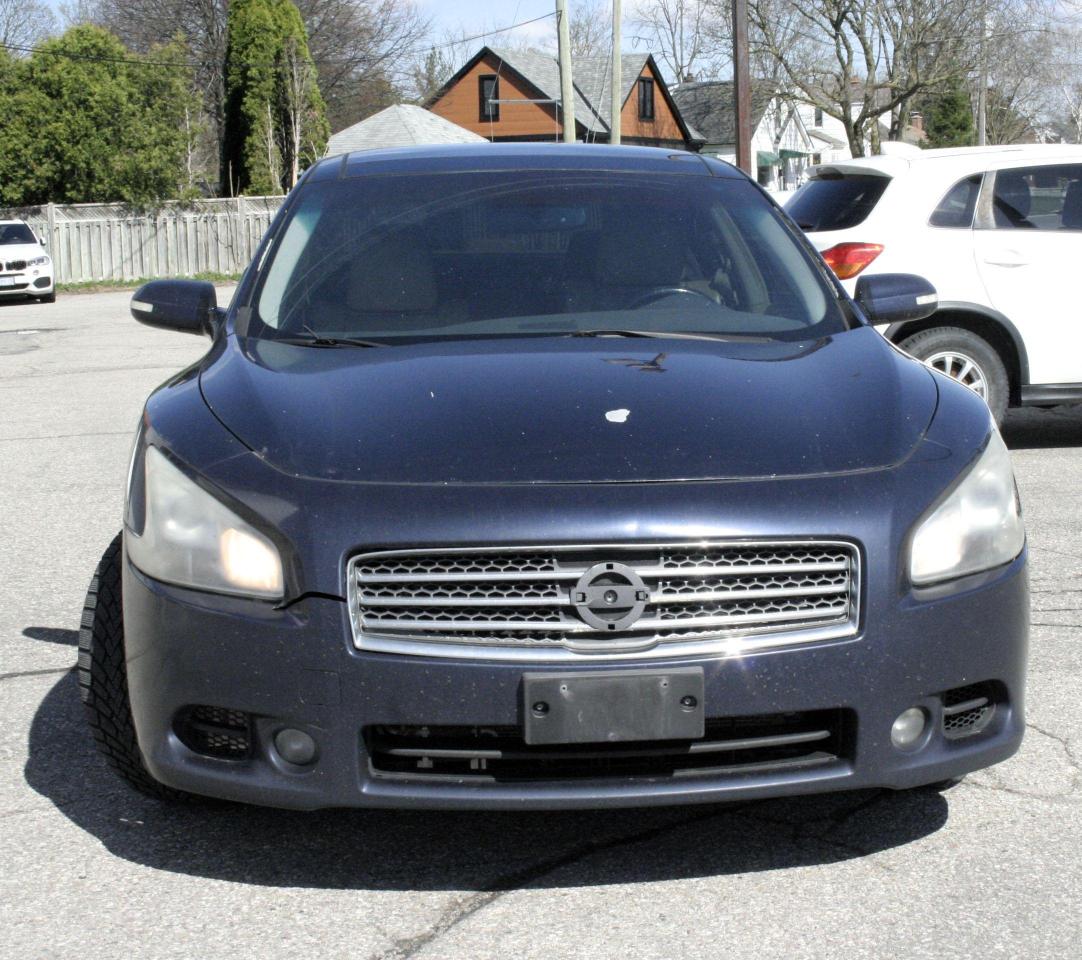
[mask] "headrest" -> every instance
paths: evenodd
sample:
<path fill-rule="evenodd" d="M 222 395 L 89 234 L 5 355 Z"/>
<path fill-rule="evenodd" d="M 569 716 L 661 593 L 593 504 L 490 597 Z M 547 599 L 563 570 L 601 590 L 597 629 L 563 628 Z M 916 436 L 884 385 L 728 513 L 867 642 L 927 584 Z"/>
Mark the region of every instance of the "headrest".
<path fill-rule="evenodd" d="M 584 231 L 573 234 L 569 241 L 565 258 L 564 279 L 575 279 L 592 278 L 597 262 L 597 253 L 601 234 L 595 231 Z"/>
<path fill-rule="evenodd" d="M 390 313 L 429 312 L 435 308 L 438 298 L 434 265 L 427 249 L 419 236 L 412 233 L 401 233 L 379 241 L 358 254 L 350 275 L 349 308 L 356 312 Z"/>
<path fill-rule="evenodd" d="M 1061 218 L 1061 224 L 1063 228 L 1072 229 L 1082 229 L 1082 180 L 1075 180 L 1070 182 L 1065 195 Z"/>
<path fill-rule="evenodd" d="M 649 287 L 677 284 L 683 277 L 685 261 L 683 248 L 676 236 L 654 223 L 635 223 L 604 233 L 599 240 L 597 258 L 597 280 L 603 284 L 611 286 L 636 286 Z"/>
<path fill-rule="evenodd" d="M 1002 222 L 1001 217 L 1006 218 L 1007 224 L 1015 224 L 1027 218 L 1031 208 L 1030 188 L 1023 175 L 1017 171 L 1002 171 L 996 174 L 994 197 L 997 222 Z"/>

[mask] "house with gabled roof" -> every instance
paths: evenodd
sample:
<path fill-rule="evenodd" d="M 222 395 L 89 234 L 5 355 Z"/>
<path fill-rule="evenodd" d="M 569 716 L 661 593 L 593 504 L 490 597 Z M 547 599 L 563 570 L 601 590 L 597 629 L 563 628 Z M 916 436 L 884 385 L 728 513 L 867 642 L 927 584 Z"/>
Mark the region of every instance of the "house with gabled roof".
<path fill-rule="evenodd" d="M 810 136 L 797 109 L 775 84 L 762 80 L 753 80 L 751 86 L 752 176 L 769 189 L 778 190 L 794 187 L 809 165 L 817 146 Z M 686 123 L 702 142 L 701 152 L 735 163 L 736 149 L 736 127 L 733 85 L 731 81 L 684 82 L 673 89 L 672 96 Z"/>
<path fill-rule="evenodd" d="M 542 52 L 505 50 L 484 46 L 423 105 L 434 113 L 493 142 L 561 140 L 564 116 L 560 104 L 559 64 L 557 58 Z M 651 54 L 624 54 L 621 61 L 622 77 L 621 139 L 623 143 L 693 150 L 697 144 L 677 108 Z M 585 142 L 609 143 L 611 128 L 611 61 L 605 57 L 574 59 L 575 139 Z"/>

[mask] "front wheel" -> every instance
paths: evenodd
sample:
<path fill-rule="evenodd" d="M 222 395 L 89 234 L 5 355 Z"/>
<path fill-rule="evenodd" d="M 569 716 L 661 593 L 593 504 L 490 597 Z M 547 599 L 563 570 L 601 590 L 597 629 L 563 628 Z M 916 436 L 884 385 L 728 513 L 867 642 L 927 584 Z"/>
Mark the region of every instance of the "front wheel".
<path fill-rule="evenodd" d="M 54 289 L 54 291 L 46 295 L 41 296 L 37 298 L 41 303 L 54 303 L 56 299 L 56 294 Z"/>
<path fill-rule="evenodd" d="M 1009 396 L 1009 382 L 1005 366 L 998 352 L 983 338 L 967 330 L 956 327 L 945 326 L 928 329 L 903 340 L 898 345 L 916 359 L 964 384 L 984 399 L 998 424 L 1002 422 L 1006 412 Z"/>
<path fill-rule="evenodd" d="M 87 593 L 79 635 L 78 676 L 80 690 L 90 728 L 99 751 L 117 774 L 137 790 L 160 799 L 178 799 L 184 795 L 161 784 L 153 778 L 145 766 L 137 743 L 128 694 L 121 596 L 122 534 L 118 534 L 103 554 Z"/>

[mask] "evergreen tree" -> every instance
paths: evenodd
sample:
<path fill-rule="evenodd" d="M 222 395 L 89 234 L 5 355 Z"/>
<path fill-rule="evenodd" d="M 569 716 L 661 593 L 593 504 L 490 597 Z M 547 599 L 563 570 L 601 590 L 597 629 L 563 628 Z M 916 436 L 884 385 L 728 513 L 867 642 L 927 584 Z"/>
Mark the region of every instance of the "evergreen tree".
<path fill-rule="evenodd" d="M 924 107 L 925 127 L 928 137 L 927 147 L 972 146 L 976 141 L 976 135 L 972 106 L 968 92 L 961 80 L 955 80 L 949 84 L 937 95 L 930 98 Z"/>
<path fill-rule="evenodd" d="M 53 202 L 127 202 L 144 204 L 177 197 L 184 179 L 183 113 L 192 96 L 185 51 L 177 44 L 157 48 L 142 59 L 132 54 L 111 34 L 98 26 L 80 25 L 41 45 L 28 59 L 0 63 L 0 82 L 8 92 L 0 120 L 0 203 L 16 206 Z"/>
<path fill-rule="evenodd" d="M 329 134 L 324 103 L 320 95 L 303 22 L 292 0 L 232 0 L 227 21 L 228 36 L 225 67 L 226 102 L 225 113 L 226 130 L 223 171 L 223 194 L 276 194 L 293 186 L 301 170 L 323 154 Z"/>

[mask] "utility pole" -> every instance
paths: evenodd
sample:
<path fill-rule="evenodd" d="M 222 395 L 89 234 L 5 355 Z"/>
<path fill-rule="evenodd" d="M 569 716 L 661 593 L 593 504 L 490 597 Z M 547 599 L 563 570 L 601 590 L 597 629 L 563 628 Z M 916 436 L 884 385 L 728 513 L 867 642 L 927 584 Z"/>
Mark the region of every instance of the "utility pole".
<path fill-rule="evenodd" d="M 978 94 L 977 139 L 979 146 L 985 146 L 987 142 L 986 132 L 988 77 L 987 60 L 987 0 L 982 0 L 979 46 L 979 87 Z"/>
<path fill-rule="evenodd" d="M 612 47 L 611 108 L 610 133 L 610 143 L 616 145 L 621 144 L 621 115 L 623 103 L 621 51 L 621 36 L 622 4 L 621 0 L 613 0 Z"/>
<path fill-rule="evenodd" d="M 576 128 L 574 96 L 567 0 L 556 0 L 556 9 L 558 24 L 558 52 L 560 79 L 560 89 L 563 137 L 564 142 L 572 143 L 576 142 Z"/>
<path fill-rule="evenodd" d="M 750 175 L 753 171 L 751 157 L 751 104 L 747 0 L 732 0 L 733 33 L 733 84 L 737 166 Z"/>

